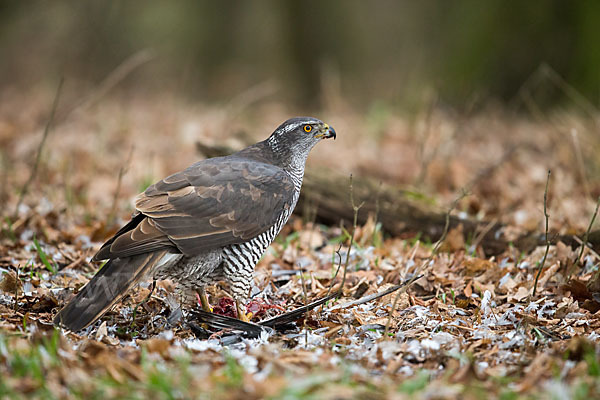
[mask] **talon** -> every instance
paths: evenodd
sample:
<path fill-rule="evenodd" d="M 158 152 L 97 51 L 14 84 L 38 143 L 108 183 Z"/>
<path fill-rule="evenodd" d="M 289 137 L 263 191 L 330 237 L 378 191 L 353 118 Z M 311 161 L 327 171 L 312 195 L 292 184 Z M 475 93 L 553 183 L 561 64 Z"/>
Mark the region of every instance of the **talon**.
<path fill-rule="evenodd" d="M 252 319 L 253 313 L 251 312 L 247 313 L 243 313 L 243 312 L 239 314 L 240 316 L 239 320 L 246 322 L 251 322 L 251 317 Z"/>
<path fill-rule="evenodd" d="M 241 303 L 237 300 L 235 301 L 236 305 L 236 308 L 238 319 L 245 322 L 251 322 L 250 319 L 252 318 L 253 314 L 252 312 L 246 313 L 242 310 L 246 307 L 242 307 Z"/>
<path fill-rule="evenodd" d="M 203 289 L 199 289 L 196 293 L 197 301 L 201 306 L 204 311 L 212 313 L 213 309 L 210 305 L 207 298 L 205 290 L 202 288 Z"/>

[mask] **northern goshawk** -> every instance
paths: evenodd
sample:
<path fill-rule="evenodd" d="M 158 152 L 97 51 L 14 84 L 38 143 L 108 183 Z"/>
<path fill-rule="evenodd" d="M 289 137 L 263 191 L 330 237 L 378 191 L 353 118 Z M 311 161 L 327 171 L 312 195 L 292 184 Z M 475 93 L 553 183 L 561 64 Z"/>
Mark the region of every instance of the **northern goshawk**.
<path fill-rule="evenodd" d="M 136 210 L 131 220 L 103 245 L 93 259 L 108 261 L 76 296 L 56 316 L 53 322 L 74 331 L 85 328 L 97 320 L 141 280 L 148 277 L 174 280 L 181 289 L 198 291 L 204 309 L 210 308 L 203 288 L 220 280 L 227 281 L 236 303 L 239 318 L 246 319 L 244 304 L 247 300 L 255 266 L 270 244 L 289 218 L 299 198 L 307 157 L 311 149 L 322 139 L 336 137 L 335 129 L 317 119 L 306 117 L 288 119 L 274 131 L 269 138 L 231 155 L 203 160 L 150 186 L 136 198 Z"/>

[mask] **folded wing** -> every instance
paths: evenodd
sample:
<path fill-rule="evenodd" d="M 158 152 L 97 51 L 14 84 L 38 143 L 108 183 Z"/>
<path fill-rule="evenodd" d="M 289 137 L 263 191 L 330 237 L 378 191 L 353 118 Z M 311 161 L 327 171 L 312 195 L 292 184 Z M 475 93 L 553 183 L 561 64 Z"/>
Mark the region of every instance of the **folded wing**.
<path fill-rule="evenodd" d="M 136 212 L 131 221 L 104 244 L 94 258 L 98 260 L 128 257 L 149 252 L 164 250 L 192 256 L 211 249 L 245 241 L 263 233 L 276 223 L 279 214 L 272 211 L 292 208 L 294 188 L 291 178 L 280 167 L 254 160 L 230 156 L 201 161 L 152 185 L 136 199 Z"/>

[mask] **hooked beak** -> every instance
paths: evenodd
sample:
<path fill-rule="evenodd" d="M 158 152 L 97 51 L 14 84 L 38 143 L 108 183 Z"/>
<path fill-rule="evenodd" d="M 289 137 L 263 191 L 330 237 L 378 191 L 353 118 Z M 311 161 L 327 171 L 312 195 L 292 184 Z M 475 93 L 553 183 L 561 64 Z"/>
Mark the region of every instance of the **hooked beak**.
<path fill-rule="evenodd" d="M 329 126 L 328 124 L 324 124 L 322 128 L 318 134 L 314 137 L 321 138 L 331 138 L 336 139 L 336 132 L 334 128 Z"/>

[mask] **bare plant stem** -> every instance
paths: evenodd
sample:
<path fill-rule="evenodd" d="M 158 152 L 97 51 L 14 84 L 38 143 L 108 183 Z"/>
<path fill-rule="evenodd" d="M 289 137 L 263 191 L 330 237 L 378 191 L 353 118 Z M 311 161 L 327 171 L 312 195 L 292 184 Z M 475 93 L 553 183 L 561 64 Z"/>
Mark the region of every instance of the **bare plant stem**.
<path fill-rule="evenodd" d="M 547 63 L 543 63 L 540 67 L 540 70 L 544 76 L 548 78 L 552 83 L 566 94 L 575 103 L 583 110 L 598 124 L 596 117 L 599 111 L 597 107 L 576 89 L 571 85 Z"/>
<path fill-rule="evenodd" d="M 375 199 L 375 205 L 374 226 L 372 238 L 372 243 L 375 243 L 376 237 L 378 233 L 377 226 L 379 222 L 378 222 L 380 210 L 380 197 L 382 189 L 383 183 L 382 181 L 379 181 L 379 185 L 377 191 Z"/>
<path fill-rule="evenodd" d="M 343 293 L 343 288 L 345 284 L 350 255 L 354 242 L 354 237 L 357 226 L 358 212 L 365 202 L 361 202 L 358 206 L 355 204 L 353 192 L 353 184 L 352 175 L 350 175 L 350 199 L 354 214 L 353 217 L 353 225 L 350 237 L 350 241 L 344 264 L 344 271 L 342 280 L 338 294 L 337 298 L 339 299 Z"/>
<path fill-rule="evenodd" d="M 18 296 L 20 287 L 19 284 L 20 283 L 19 280 L 20 264 L 19 264 L 16 269 L 15 288 L 15 297 L 14 310 L 15 312 L 18 311 Z"/>
<path fill-rule="evenodd" d="M 579 139 L 578 133 L 576 129 L 571 129 L 571 135 L 573 142 L 574 152 L 576 161 L 580 176 L 581 182 L 586 198 L 591 198 L 591 194 L 589 186 L 589 182 L 586 174 L 584 158 Z"/>
<path fill-rule="evenodd" d="M 338 248 L 335 252 L 334 254 L 337 254 L 339 260 L 338 265 L 338 266 L 334 275 L 331 280 L 326 297 L 329 296 L 334 285 L 335 280 L 338 275 L 340 270 L 342 266 L 342 257 L 340 253 L 340 252 L 342 245 L 341 242 Z"/>
<path fill-rule="evenodd" d="M 468 195 L 467 191 L 461 188 L 461 193 L 452 203 L 446 214 L 445 226 L 441 237 L 434 246 L 430 255 L 416 270 L 413 277 L 404 284 L 396 294 L 389 314 L 384 333 L 384 338 L 389 338 L 389 329 L 401 294 L 405 292 L 414 282 L 424 276 L 420 273 L 429 265 L 439 250 L 439 249 L 445 240 L 449 230 L 451 212 L 455 209 L 458 204 L 458 202 Z"/>
<path fill-rule="evenodd" d="M 545 227 L 545 239 L 546 247 L 544 255 L 539 265 L 534 284 L 533 292 L 532 296 L 535 297 L 537 289 L 537 285 L 539 277 L 544 266 L 546 261 L 549 250 L 550 244 L 548 237 L 549 236 L 548 231 L 549 220 L 549 216 L 547 212 L 547 199 L 549 183 L 551 172 L 552 171 L 548 170 L 547 179 L 544 194 L 544 205 Z"/>
<path fill-rule="evenodd" d="M 38 170 L 41 159 L 41 155 L 55 117 L 56 112 L 64 79 L 65 78 L 61 78 L 53 102 L 51 112 L 45 127 L 41 142 L 38 147 L 37 154 L 34 164 L 29 177 L 21 190 L 14 212 L 14 219 L 17 219 L 19 208 L 28 192 L 29 187 L 35 178 Z"/>
<path fill-rule="evenodd" d="M 308 299 L 305 280 L 304 277 L 304 272 L 301 268 L 300 273 L 301 281 L 303 293 L 304 306 L 308 305 Z M 303 318 L 303 328 L 305 332 L 305 346 L 307 349 L 308 345 L 308 335 L 307 322 L 307 318 Z"/>
<path fill-rule="evenodd" d="M 63 122 L 73 113 L 78 110 L 84 110 L 94 105 L 112 89 L 115 87 L 133 71 L 142 65 L 150 61 L 155 57 L 155 53 L 149 49 L 143 49 L 133 54 L 127 58 L 106 76 L 94 89 L 91 93 L 83 98 L 69 109 L 59 115 L 57 119 L 59 122 Z"/>
<path fill-rule="evenodd" d="M 582 242 L 580 251 L 575 263 L 575 265 L 579 264 L 583 255 L 584 250 L 587 245 L 589 234 L 594 223 L 597 215 L 600 204 L 600 196 L 599 196 L 596 203 L 595 209 L 587 229 Z"/>
<path fill-rule="evenodd" d="M 432 126 L 433 113 L 436 106 L 436 99 L 430 101 L 427 107 L 426 114 L 424 120 L 424 127 L 422 131 L 418 136 L 418 156 L 420 160 L 420 170 L 415 183 L 417 187 L 422 186 L 426 178 L 429 166 L 436 156 L 439 150 L 440 146 L 436 146 L 427 154 L 427 142 L 433 131 Z"/>
<path fill-rule="evenodd" d="M 475 236 L 470 247 L 473 249 L 473 253 L 477 251 L 476 250 L 480 243 L 494 226 L 498 223 L 498 219 L 493 219 Z"/>
<path fill-rule="evenodd" d="M 134 148 L 133 144 L 132 146 L 127 159 L 125 163 L 119 170 L 117 184 L 113 198 L 113 201 L 111 206 L 111 210 L 107 219 L 107 225 L 111 225 L 114 221 L 117 211 L 117 204 L 119 196 L 122 183 L 122 180 L 128 169 L 131 161 Z"/>
<path fill-rule="evenodd" d="M 304 275 L 304 271 L 301 269 L 300 271 L 301 283 L 303 291 L 303 299 L 304 305 L 307 305 L 308 303 L 308 298 L 305 280 Z"/>
<path fill-rule="evenodd" d="M 156 287 L 156 282 L 155 278 L 152 282 L 152 283 L 150 291 L 144 300 L 136 305 L 134 308 L 132 318 L 131 327 L 134 327 L 138 308 L 148 302 L 151 298 L 154 291 Z M 153 325 L 153 322 L 151 318 L 150 320 Z"/>

